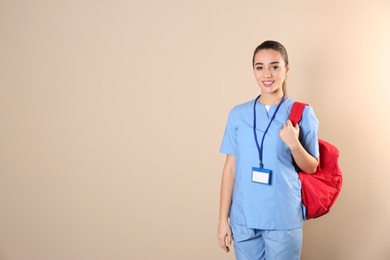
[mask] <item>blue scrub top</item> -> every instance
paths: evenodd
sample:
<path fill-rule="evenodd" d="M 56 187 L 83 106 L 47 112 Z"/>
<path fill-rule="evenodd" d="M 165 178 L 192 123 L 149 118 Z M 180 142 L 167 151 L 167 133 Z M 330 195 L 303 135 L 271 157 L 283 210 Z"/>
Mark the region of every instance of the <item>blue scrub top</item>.
<path fill-rule="evenodd" d="M 304 219 L 304 208 L 301 202 L 301 186 L 290 149 L 279 136 L 279 132 L 283 125 L 288 119 L 290 111 L 294 101 L 288 97 L 282 104 L 265 137 L 263 149 L 263 160 L 264 168 L 272 170 L 270 184 L 264 184 L 252 182 L 252 167 L 259 167 L 259 157 L 253 133 L 253 107 L 255 100 L 236 106 L 230 111 L 220 151 L 225 154 L 236 156 L 236 169 L 232 203 L 230 213 L 230 221 L 251 228 L 269 230 L 287 230 L 302 227 Z M 304 148 L 315 158 L 319 158 L 318 133 L 318 121 L 311 106 L 306 106 L 300 124 L 300 133 L 299 138 Z M 268 113 L 264 105 L 256 103 L 257 136 L 260 141 L 278 105 L 271 106 Z"/>

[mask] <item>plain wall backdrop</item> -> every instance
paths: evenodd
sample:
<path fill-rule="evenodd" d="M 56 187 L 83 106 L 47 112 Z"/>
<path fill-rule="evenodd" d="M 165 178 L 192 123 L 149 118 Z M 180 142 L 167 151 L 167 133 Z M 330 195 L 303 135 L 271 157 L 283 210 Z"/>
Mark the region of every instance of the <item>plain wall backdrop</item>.
<path fill-rule="evenodd" d="M 268 39 L 280 41 L 288 50 L 291 66 L 287 87 L 290 98 L 308 103 L 313 107 L 320 122 L 320 137 L 335 144 L 341 151 L 340 164 L 344 174 L 344 185 L 340 197 L 329 215 L 305 223 L 302 260 L 385 260 L 390 259 L 389 148 L 389 120 L 390 2 L 386 0 L 356 1 L 349 0 L 313 1 L 212 1 L 208 0 L 126 1 L 57 0 L 53 1 L 0 0 L 0 260 L 44 260 L 211 259 L 234 259 L 234 252 L 227 255 L 218 247 L 216 236 L 218 217 L 220 179 L 225 156 L 218 153 L 228 113 L 233 106 L 250 100 L 260 93 L 253 76 L 251 65 L 252 52 L 257 45 Z"/>

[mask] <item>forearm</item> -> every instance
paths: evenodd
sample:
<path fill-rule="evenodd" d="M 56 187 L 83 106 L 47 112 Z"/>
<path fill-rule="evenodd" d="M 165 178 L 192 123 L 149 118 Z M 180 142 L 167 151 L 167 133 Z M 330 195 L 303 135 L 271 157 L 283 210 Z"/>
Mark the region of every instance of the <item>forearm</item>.
<path fill-rule="evenodd" d="M 315 173 L 319 162 L 317 158 L 314 157 L 306 151 L 299 141 L 295 145 L 290 147 L 291 152 L 295 162 L 300 169 L 304 172 L 310 174 Z"/>
<path fill-rule="evenodd" d="M 226 221 L 228 218 L 231 206 L 234 182 L 235 172 L 235 157 L 233 156 L 229 156 L 228 154 L 226 161 L 223 171 L 222 178 L 220 196 L 220 204 L 219 217 L 220 221 Z"/>

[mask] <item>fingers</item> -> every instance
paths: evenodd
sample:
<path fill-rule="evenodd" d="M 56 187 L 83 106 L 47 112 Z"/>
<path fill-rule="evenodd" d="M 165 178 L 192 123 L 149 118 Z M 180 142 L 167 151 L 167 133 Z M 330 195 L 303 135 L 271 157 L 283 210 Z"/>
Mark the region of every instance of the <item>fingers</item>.
<path fill-rule="evenodd" d="M 226 252 L 228 252 L 228 248 L 225 243 L 225 241 L 226 240 L 222 239 L 217 240 L 219 241 L 219 246 Z"/>
<path fill-rule="evenodd" d="M 228 245 L 231 246 L 232 244 L 232 235 L 230 234 L 228 234 L 227 239 Z"/>
<path fill-rule="evenodd" d="M 295 129 L 299 129 L 299 125 L 297 124 L 294 126 L 291 121 L 292 120 L 287 120 L 286 123 L 283 124 L 281 130 L 285 129 L 289 127 L 294 127 Z"/>
<path fill-rule="evenodd" d="M 231 246 L 232 240 L 232 238 L 230 234 L 226 234 L 226 237 L 222 238 L 218 238 L 219 245 L 224 251 L 228 253 L 230 250 L 229 246 Z"/>
<path fill-rule="evenodd" d="M 217 237 L 219 245 L 224 251 L 228 253 L 230 250 L 229 246 L 230 247 L 232 243 L 232 234 L 231 230 L 227 221 L 223 221 L 219 223 L 218 228 Z"/>
<path fill-rule="evenodd" d="M 290 126 L 292 126 L 292 124 L 290 120 L 287 120 L 286 123 L 285 122 L 282 126 L 282 129 L 280 130 L 282 130 Z"/>
<path fill-rule="evenodd" d="M 228 245 L 226 243 L 226 239 L 222 239 L 224 240 L 220 240 L 220 246 L 227 254 L 230 250 L 230 249 Z"/>
<path fill-rule="evenodd" d="M 295 128 L 295 129 L 299 130 L 299 124 L 298 123 L 294 126 Z"/>
<path fill-rule="evenodd" d="M 297 128 L 298 124 L 297 124 L 294 126 L 291 120 L 287 120 L 286 124 L 284 125 L 289 126 L 291 126 Z"/>

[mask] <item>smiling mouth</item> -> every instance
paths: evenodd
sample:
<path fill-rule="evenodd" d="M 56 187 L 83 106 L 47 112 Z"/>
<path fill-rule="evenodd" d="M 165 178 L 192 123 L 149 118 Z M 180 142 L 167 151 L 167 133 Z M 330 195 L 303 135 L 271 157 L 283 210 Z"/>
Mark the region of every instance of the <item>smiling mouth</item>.
<path fill-rule="evenodd" d="M 274 81 L 263 81 L 262 84 L 263 82 L 264 86 L 269 87 L 273 85 Z"/>

